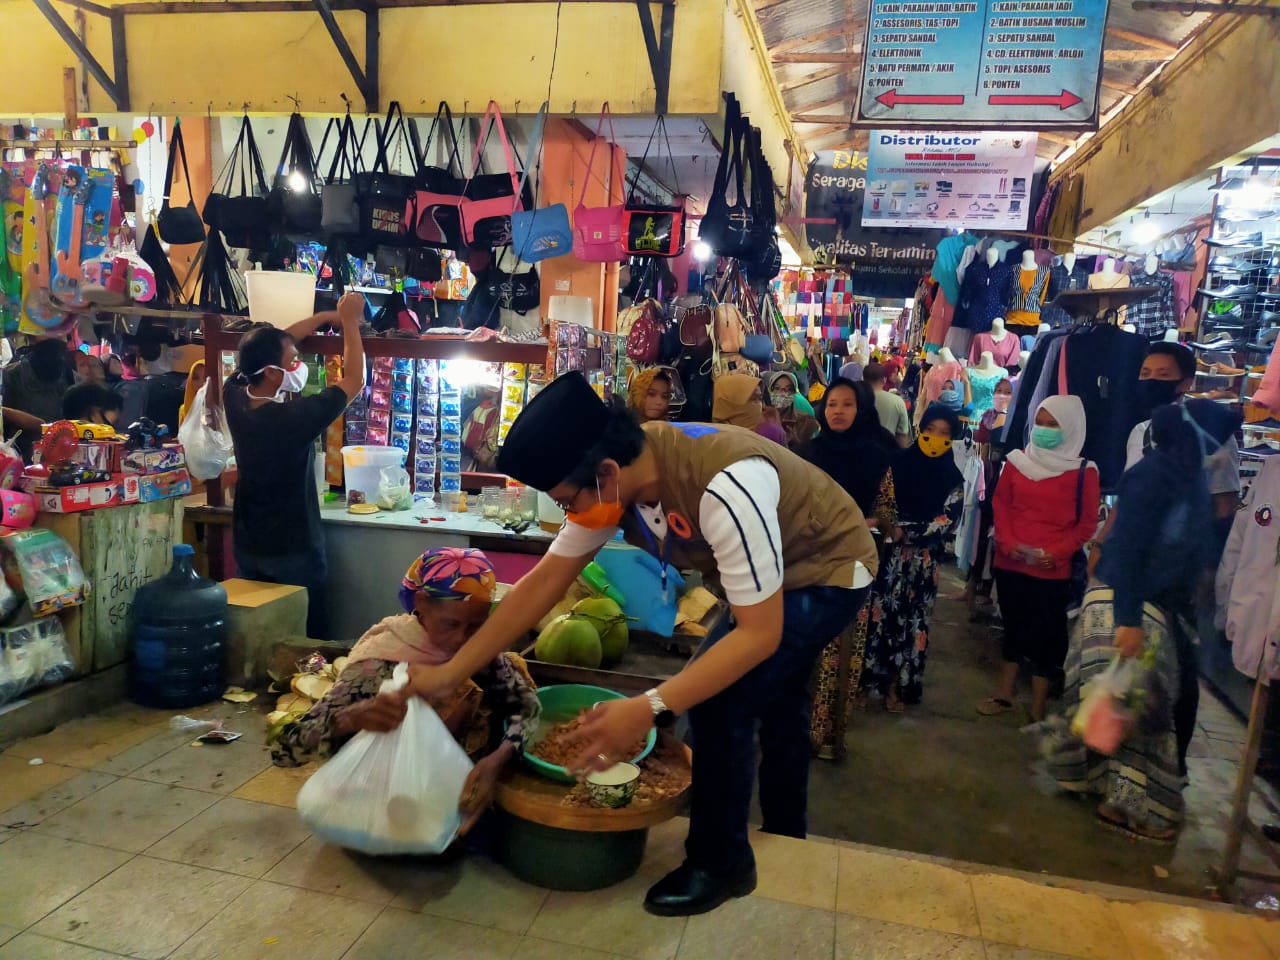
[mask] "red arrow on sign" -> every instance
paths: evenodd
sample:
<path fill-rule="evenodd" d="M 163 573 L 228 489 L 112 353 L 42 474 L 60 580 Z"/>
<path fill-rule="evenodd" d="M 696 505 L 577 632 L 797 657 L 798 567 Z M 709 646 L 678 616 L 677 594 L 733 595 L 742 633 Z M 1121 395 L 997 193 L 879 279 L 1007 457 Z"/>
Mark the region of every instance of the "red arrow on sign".
<path fill-rule="evenodd" d="M 898 104 L 935 105 L 962 105 L 965 101 L 965 95 L 910 95 L 900 94 L 893 88 L 876 98 L 876 102 L 880 103 L 892 109 Z"/>
<path fill-rule="evenodd" d="M 1040 106 L 1057 105 L 1061 111 L 1082 102 L 1082 98 L 1064 89 L 1059 95 L 990 95 L 989 100 L 989 105 L 1020 106 Z"/>

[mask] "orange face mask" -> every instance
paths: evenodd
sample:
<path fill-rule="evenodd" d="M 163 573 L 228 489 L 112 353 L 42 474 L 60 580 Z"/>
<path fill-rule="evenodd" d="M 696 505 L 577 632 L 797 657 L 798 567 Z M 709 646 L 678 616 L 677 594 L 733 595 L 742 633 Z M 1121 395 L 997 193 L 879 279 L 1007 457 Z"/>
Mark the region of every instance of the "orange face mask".
<path fill-rule="evenodd" d="M 566 513 L 568 520 L 579 526 L 593 530 L 600 530 L 612 528 L 618 526 L 625 513 L 625 506 L 619 501 L 602 503 L 598 477 L 597 479 L 597 501 L 584 511 Z"/>

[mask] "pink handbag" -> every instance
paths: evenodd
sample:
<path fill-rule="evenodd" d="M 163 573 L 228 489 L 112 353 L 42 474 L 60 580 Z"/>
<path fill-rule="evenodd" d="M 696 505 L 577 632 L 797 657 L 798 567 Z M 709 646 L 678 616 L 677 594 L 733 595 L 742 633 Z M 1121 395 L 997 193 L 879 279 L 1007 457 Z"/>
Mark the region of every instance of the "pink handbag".
<path fill-rule="evenodd" d="M 468 245 L 495 248 L 511 243 L 511 213 L 524 210 L 519 176 L 498 104 L 492 100 L 488 103 L 477 140 L 471 171 L 467 181 L 468 188 L 480 168 L 482 151 L 491 127 L 496 125 L 505 156 L 511 184 L 510 194 L 484 199 L 469 199 L 464 195 L 458 206 L 465 240 Z"/>
<path fill-rule="evenodd" d="M 602 107 L 587 167 L 583 177 L 583 184 L 579 202 L 573 214 L 573 254 L 579 261 L 600 263 L 623 262 L 627 257 L 624 241 L 623 224 L 625 209 L 625 203 L 596 208 L 587 208 L 584 202 L 597 148 L 600 142 L 604 121 L 608 118 L 610 133 L 610 154 L 614 155 L 613 145 L 615 138 L 609 105 L 606 101 Z M 608 187 L 609 199 L 612 199 L 613 183 L 611 178 Z"/>

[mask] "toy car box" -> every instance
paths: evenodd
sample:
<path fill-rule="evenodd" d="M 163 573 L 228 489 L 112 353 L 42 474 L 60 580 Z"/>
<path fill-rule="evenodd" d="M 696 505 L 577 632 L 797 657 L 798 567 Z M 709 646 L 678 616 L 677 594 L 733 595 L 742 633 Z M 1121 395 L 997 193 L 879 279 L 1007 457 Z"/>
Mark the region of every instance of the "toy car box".
<path fill-rule="evenodd" d="M 159 448 L 134 450 L 123 455 L 121 472 L 129 474 L 151 475 L 186 469 L 185 453 L 181 444 L 171 444 Z"/>

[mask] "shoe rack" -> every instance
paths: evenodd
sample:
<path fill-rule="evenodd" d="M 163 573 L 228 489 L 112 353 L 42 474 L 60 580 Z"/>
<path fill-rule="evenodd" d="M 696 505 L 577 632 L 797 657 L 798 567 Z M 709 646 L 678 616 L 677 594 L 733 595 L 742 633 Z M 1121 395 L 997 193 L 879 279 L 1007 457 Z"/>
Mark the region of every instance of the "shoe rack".
<path fill-rule="evenodd" d="M 1221 168 L 1214 192 L 1214 233 L 1207 241 L 1209 258 L 1203 287 L 1198 292 L 1201 303 L 1201 328 L 1196 348 L 1197 366 L 1196 392 L 1225 403 L 1244 402 L 1252 392 L 1250 381 L 1259 379 L 1275 336 L 1267 332 L 1280 324 L 1280 169 L 1280 164 L 1259 158 L 1245 165 Z"/>

